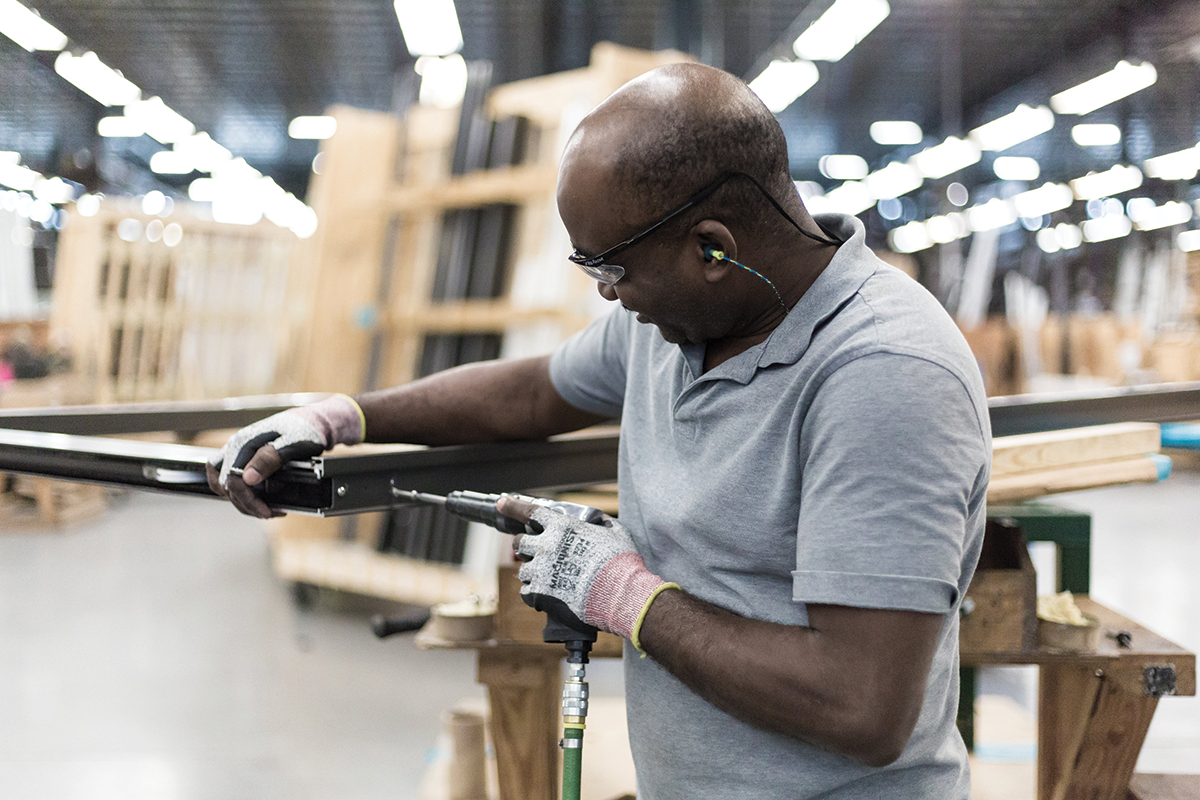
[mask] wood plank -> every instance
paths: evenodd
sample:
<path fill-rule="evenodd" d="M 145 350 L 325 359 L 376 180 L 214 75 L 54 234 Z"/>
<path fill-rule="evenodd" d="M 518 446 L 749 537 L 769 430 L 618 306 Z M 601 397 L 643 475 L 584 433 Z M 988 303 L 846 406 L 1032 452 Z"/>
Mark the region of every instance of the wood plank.
<path fill-rule="evenodd" d="M 992 479 L 1012 474 L 1042 471 L 1072 465 L 1132 458 L 1158 452 L 1160 448 L 1159 425 L 1150 423 L 1127 422 L 1100 426 L 999 437 L 993 439 Z"/>
<path fill-rule="evenodd" d="M 1037 790 L 1037 800 L 1060 800 L 1059 787 L 1069 781 L 1075 769 L 1075 763 L 1101 682 L 1094 669 L 1084 666 L 1063 664 L 1042 667 L 1039 673 Z"/>
<path fill-rule="evenodd" d="M 569 325 L 586 324 L 586 319 L 560 307 L 517 307 L 505 300 L 463 300 L 429 304 L 413 308 L 405 314 L 390 314 L 385 317 L 385 325 L 400 330 L 409 329 L 427 333 L 465 333 L 504 332 L 509 325 L 548 321 L 559 322 Z"/>
<path fill-rule="evenodd" d="M 386 207 L 394 211 L 404 212 L 413 210 L 473 208 L 500 203 L 519 204 L 554 192 L 557 182 L 557 167 L 530 165 L 503 167 L 477 171 L 436 183 L 399 185 L 386 192 L 382 199 Z"/>
<path fill-rule="evenodd" d="M 1152 459 L 1143 457 L 1109 462 L 1071 466 L 1057 469 L 1003 476 L 991 479 L 987 492 L 988 504 L 1006 503 L 1034 498 L 1052 494 L 1105 486 L 1133 483 L 1154 483 L 1158 481 L 1159 465 Z"/>
<path fill-rule="evenodd" d="M 1054 800 L 1124 800 L 1144 740 L 1158 702 L 1157 698 L 1130 692 L 1118 683 L 1105 679 L 1102 683 L 1096 702 L 1078 749 L 1069 782 L 1056 790 Z"/>
<path fill-rule="evenodd" d="M 492 735 L 496 758 L 501 800 L 556 800 L 559 769 L 558 725 L 561 690 L 561 654 L 526 648 L 497 648 L 478 651 L 478 681 L 487 686 L 490 704 Z"/>

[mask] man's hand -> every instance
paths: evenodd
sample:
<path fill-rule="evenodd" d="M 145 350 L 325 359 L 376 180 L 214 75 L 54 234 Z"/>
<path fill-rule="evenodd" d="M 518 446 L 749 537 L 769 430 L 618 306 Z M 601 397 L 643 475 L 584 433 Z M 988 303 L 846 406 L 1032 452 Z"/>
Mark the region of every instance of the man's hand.
<path fill-rule="evenodd" d="M 526 562 L 518 569 L 523 593 L 554 598 L 564 604 L 577 620 L 559 619 L 573 627 L 577 621 L 629 639 L 638 647 L 637 633 L 646 610 L 663 589 L 678 587 L 649 572 L 637 552 L 628 531 L 614 519 L 603 525 L 590 524 L 553 510 L 506 497 L 500 501 L 499 510 L 507 516 L 540 526 L 540 534 L 517 536 L 514 542 L 514 552 Z"/>
<path fill-rule="evenodd" d="M 230 500 L 243 513 L 263 518 L 282 515 L 273 511 L 252 490 L 287 462 L 318 455 L 336 444 L 356 444 L 364 440 L 365 420 L 356 402 L 344 395 L 336 395 L 315 404 L 286 410 L 246 427 L 234 434 L 207 466 L 207 477 L 210 488 L 217 494 Z"/>

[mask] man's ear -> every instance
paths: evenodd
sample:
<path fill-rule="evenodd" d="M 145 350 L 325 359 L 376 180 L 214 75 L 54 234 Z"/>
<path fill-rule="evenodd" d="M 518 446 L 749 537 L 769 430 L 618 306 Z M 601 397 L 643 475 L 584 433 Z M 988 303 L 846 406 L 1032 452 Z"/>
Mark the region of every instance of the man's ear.
<path fill-rule="evenodd" d="M 715 220 L 706 219 L 697 223 L 689 232 L 689 247 L 694 248 L 694 254 L 703 264 L 705 279 L 711 283 L 720 282 L 735 266 L 731 260 L 737 260 L 737 246 L 733 235 L 723 223 Z"/>

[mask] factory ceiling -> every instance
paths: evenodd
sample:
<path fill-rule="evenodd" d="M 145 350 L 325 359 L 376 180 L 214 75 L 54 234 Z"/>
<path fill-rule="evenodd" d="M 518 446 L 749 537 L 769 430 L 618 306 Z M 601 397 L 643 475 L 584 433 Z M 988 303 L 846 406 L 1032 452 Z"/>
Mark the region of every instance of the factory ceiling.
<path fill-rule="evenodd" d="M 1080 120 L 1116 123 L 1124 132 L 1119 145 L 1083 148 L 1071 140 L 1069 123 L 1014 148 L 1011 154 L 1036 156 L 1046 179 L 1065 180 L 1106 164 L 1132 162 L 1195 144 L 1200 136 L 1200 4 L 1192 0 L 890 0 L 891 14 L 842 60 L 819 63 L 818 83 L 779 115 L 790 142 L 795 178 L 836 184 L 818 171 L 819 156 L 835 152 L 861 155 L 873 169 L 1004 114 L 1021 104 L 1045 105 L 1051 95 L 1110 69 L 1120 59 L 1155 64 L 1158 83 Z M 389 0 L 171 0 L 24 0 L 69 37 L 71 49 L 95 51 L 101 59 L 288 189 L 302 197 L 317 143 L 287 137 L 289 119 L 318 114 L 333 103 L 390 111 L 412 94 L 414 58 L 407 51 Z M 830 3 L 769 0 L 456 0 L 467 60 L 489 59 L 497 83 L 583 66 L 593 43 L 606 40 L 641 48 L 675 47 L 750 80 L 776 55 L 789 53 L 795 36 Z M 187 179 L 152 175 L 144 165 L 159 145 L 148 137 L 119 146 L 95 136 L 97 119 L 111 113 L 54 73 L 52 52 L 31 53 L 0 36 L 0 150 L 16 150 L 31 167 L 80 181 L 92 189 L 144 191 L 162 182 L 184 192 Z M 921 126 L 926 140 L 908 148 L 878 145 L 868 136 L 869 123 L 882 119 L 912 120 Z M 971 168 L 975 183 L 990 179 L 990 156 Z"/>

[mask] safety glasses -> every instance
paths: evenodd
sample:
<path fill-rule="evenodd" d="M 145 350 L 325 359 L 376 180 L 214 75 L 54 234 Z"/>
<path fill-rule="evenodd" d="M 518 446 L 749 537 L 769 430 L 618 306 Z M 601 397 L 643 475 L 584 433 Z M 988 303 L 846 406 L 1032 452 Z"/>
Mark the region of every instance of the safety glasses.
<path fill-rule="evenodd" d="M 752 176 L 742 171 L 729 171 L 693 195 L 680 206 L 667 214 L 649 227 L 595 256 L 587 256 L 576 250 L 568 256 L 568 260 L 577 265 L 586 275 L 603 284 L 610 285 L 617 283 L 625 275 L 625 267 L 607 262 L 622 251 L 635 245 L 671 220 L 710 196 L 729 179 L 736 176 L 746 177 L 800 233 L 819 242 L 832 245 L 841 244 L 840 240 L 819 238 L 801 228 L 759 182 Z"/>

